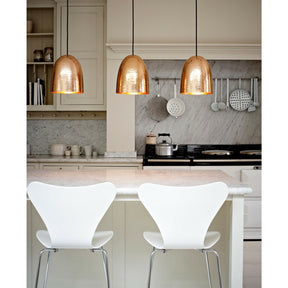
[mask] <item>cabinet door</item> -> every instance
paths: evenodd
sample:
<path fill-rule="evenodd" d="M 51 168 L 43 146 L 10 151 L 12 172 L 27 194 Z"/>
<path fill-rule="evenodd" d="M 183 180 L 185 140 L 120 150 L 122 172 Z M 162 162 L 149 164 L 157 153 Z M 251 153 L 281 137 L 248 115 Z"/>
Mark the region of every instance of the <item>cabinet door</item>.
<path fill-rule="evenodd" d="M 246 288 L 261 288 L 261 241 L 244 241 L 243 258 L 243 287 Z"/>
<path fill-rule="evenodd" d="M 104 38 L 103 40 L 104 34 L 103 32 L 104 26 L 103 16 L 104 18 L 103 7 L 79 7 L 73 6 L 69 8 L 69 44 L 68 42 L 69 53 L 78 59 L 82 67 L 84 82 L 84 94 L 63 94 L 58 98 L 57 109 L 60 110 L 105 110 L 103 77 L 104 71 L 103 72 Z M 62 7 L 61 10 L 62 21 L 61 32 L 61 55 L 66 54 L 66 7 Z"/>

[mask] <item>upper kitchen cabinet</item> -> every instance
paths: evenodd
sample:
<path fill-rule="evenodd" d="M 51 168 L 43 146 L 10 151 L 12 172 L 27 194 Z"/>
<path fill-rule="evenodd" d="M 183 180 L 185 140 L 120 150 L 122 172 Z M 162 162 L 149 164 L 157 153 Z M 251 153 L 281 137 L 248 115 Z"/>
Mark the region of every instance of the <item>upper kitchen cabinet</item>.
<path fill-rule="evenodd" d="M 83 71 L 84 85 L 84 94 L 60 94 L 57 98 L 57 110 L 82 111 L 102 111 L 106 109 L 104 93 L 104 15 L 105 3 L 102 1 L 77 1 L 69 0 L 69 38 L 68 47 L 69 53 L 78 59 L 81 65 Z M 58 17 L 60 25 L 58 33 L 58 38 L 61 55 L 66 54 L 66 45 L 67 35 L 66 30 L 67 26 L 66 21 L 66 1 L 58 1 Z"/>
<path fill-rule="evenodd" d="M 48 111 L 57 109 L 56 108 L 55 94 L 50 93 L 52 70 L 53 71 L 55 44 L 56 10 L 56 6 L 54 1 L 34 1 L 27 1 L 27 80 L 27 111 Z"/>
<path fill-rule="evenodd" d="M 202 0 L 198 2 L 198 54 L 210 60 L 223 59 L 236 59 L 257 60 L 261 59 L 261 0 L 220 0 L 216 1 L 206 0 Z M 182 0 L 178 1 L 172 0 L 137 0 L 135 3 L 135 53 L 146 59 L 186 59 L 192 56 L 194 52 L 195 36 L 195 13 L 194 0 Z M 107 0 L 107 46 L 115 53 L 131 53 L 131 0 Z"/>

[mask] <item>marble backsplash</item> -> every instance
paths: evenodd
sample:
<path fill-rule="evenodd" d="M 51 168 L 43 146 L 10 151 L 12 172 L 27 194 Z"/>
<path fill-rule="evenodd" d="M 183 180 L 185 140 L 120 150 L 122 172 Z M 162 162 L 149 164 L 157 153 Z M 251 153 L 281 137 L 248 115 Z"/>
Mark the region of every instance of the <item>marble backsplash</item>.
<path fill-rule="evenodd" d="M 149 118 L 147 112 L 147 101 L 157 94 L 157 86 L 152 77 L 180 78 L 184 60 L 145 60 L 150 80 L 150 95 L 136 96 L 136 150 L 139 155 L 144 154 L 145 144 L 145 136 L 151 132 L 155 134 L 162 133 L 170 133 L 174 143 L 183 144 L 261 144 L 261 81 L 259 81 L 259 98 L 260 106 L 253 112 L 237 112 L 230 107 L 228 111 L 213 112 L 210 107 L 215 95 L 196 96 L 179 95 L 179 79 L 177 83 L 177 96 L 185 102 L 185 113 L 177 119 L 169 115 L 166 119 L 158 122 Z M 95 150 L 100 154 L 104 154 L 106 150 L 106 120 L 27 120 L 27 142 L 30 146 L 31 154 L 49 154 L 49 144 L 56 143 L 61 143 L 85 145 L 89 144 L 94 146 Z M 226 103 L 226 78 L 240 78 L 261 77 L 261 61 L 222 61 L 209 61 L 212 71 L 213 78 L 223 78 L 224 82 L 223 89 L 223 99 Z M 160 81 L 160 95 L 168 100 L 173 97 L 173 81 Z M 238 80 L 230 80 L 230 93 L 238 87 Z M 242 88 L 250 91 L 250 80 L 242 80 Z M 220 81 L 218 81 L 218 102 L 220 99 Z"/>
<path fill-rule="evenodd" d="M 93 145 L 93 149 L 97 151 L 100 154 L 104 154 L 106 147 L 106 120 L 27 120 L 27 142 L 30 146 L 30 154 L 49 154 L 49 144 L 58 143 L 71 145 L 76 144 L 83 146 L 84 145 Z"/>
<path fill-rule="evenodd" d="M 179 95 L 180 80 L 176 80 L 177 86 L 177 97 L 181 98 L 185 104 L 185 113 L 181 116 L 177 118 L 170 116 L 159 122 L 150 119 L 147 112 L 147 102 L 157 94 L 157 83 L 151 79 L 155 77 L 170 78 L 180 78 L 184 61 L 180 60 L 145 60 L 149 76 L 150 94 L 144 95 L 136 96 L 136 149 L 138 154 L 144 154 L 145 144 L 145 136 L 151 132 L 156 135 L 159 133 L 170 133 L 174 143 L 183 144 L 257 144 L 261 143 L 261 79 L 258 84 L 259 90 L 259 98 L 260 106 L 253 112 L 244 111 L 240 112 L 232 109 L 215 112 L 211 110 L 211 105 L 214 100 L 214 95 L 198 96 Z M 230 80 L 229 94 L 237 88 L 239 83 L 238 78 L 242 78 L 261 77 L 261 61 L 242 61 L 219 60 L 215 61 L 209 61 L 212 71 L 213 78 L 223 78 L 223 96 L 222 100 L 226 103 L 226 78 L 237 78 L 237 80 Z M 168 100 L 174 97 L 174 81 L 160 81 L 160 95 Z M 250 93 L 250 79 L 243 79 L 241 82 L 241 87 Z M 220 99 L 220 79 L 218 82 L 218 102 Z"/>

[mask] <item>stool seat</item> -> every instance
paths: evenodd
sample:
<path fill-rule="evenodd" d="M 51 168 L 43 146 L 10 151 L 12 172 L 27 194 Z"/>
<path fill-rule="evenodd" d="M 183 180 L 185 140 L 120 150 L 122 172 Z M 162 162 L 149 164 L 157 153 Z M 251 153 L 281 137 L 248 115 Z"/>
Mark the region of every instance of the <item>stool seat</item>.
<path fill-rule="evenodd" d="M 57 246 L 52 245 L 49 233 L 47 230 L 41 230 L 37 231 L 36 236 L 40 243 L 47 248 L 64 249 L 97 249 L 101 247 L 107 243 L 108 241 L 112 239 L 113 235 L 113 231 L 103 231 L 95 232 L 93 236 L 91 245 L 89 246 L 78 246 L 74 244 L 72 246 L 68 246 L 67 244 L 64 246 Z"/>
<path fill-rule="evenodd" d="M 144 238 L 151 246 L 156 248 L 159 249 L 167 249 L 167 247 L 165 247 L 163 239 L 160 232 L 153 232 L 147 231 L 143 233 Z M 204 242 L 204 246 L 194 247 L 186 247 L 186 249 L 208 249 L 215 245 L 217 243 L 221 236 L 220 232 L 216 231 L 208 231 L 205 238 Z M 176 246 L 175 250 L 180 249 L 184 249 L 182 248 L 177 248 Z"/>

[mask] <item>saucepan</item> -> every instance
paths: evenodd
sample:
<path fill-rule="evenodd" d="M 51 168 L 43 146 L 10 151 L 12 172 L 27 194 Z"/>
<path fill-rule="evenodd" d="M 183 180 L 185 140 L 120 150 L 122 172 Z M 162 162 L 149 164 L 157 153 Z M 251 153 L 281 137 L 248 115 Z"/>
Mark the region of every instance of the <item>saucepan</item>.
<path fill-rule="evenodd" d="M 157 139 L 156 147 L 155 151 L 157 156 L 172 156 L 174 151 L 177 151 L 178 149 L 178 145 L 173 145 L 172 142 L 172 138 L 171 138 L 169 133 L 159 133 Z M 167 142 L 167 138 L 168 140 L 170 142 Z M 159 141 L 162 140 L 161 142 Z M 175 146 L 175 149 L 174 147 Z"/>

